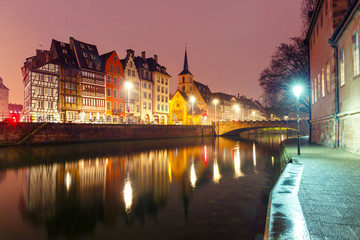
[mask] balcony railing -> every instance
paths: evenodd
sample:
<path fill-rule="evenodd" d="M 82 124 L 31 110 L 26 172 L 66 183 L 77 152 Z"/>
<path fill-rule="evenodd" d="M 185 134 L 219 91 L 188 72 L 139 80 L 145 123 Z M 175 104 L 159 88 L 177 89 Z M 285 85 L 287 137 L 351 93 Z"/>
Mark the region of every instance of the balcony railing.
<path fill-rule="evenodd" d="M 113 115 L 120 115 L 122 111 L 119 109 L 113 109 L 112 112 Z"/>

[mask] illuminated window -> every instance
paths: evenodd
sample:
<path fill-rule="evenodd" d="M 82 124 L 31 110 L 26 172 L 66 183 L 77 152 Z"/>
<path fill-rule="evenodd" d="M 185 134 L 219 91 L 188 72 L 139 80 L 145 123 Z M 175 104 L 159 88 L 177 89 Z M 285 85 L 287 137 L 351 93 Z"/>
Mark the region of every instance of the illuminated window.
<path fill-rule="evenodd" d="M 322 86 L 321 84 L 322 92 L 322 97 L 326 96 L 325 95 L 325 74 L 324 69 L 322 69 L 321 76 L 321 82 Z"/>
<path fill-rule="evenodd" d="M 312 104 L 314 104 L 314 82 L 313 80 L 311 89 L 312 91 L 312 98 L 311 101 L 312 99 Z"/>
<path fill-rule="evenodd" d="M 345 83 L 345 73 L 344 58 L 344 49 L 341 49 L 340 52 L 340 86 L 343 86 Z"/>
<path fill-rule="evenodd" d="M 317 102 L 317 79 L 314 79 L 314 102 Z"/>
<path fill-rule="evenodd" d="M 358 31 L 356 31 L 352 37 L 353 55 L 353 64 L 354 76 L 356 76 L 360 73 L 359 68 L 359 46 Z"/>
<path fill-rule="evenodd" d="M 329 93 L 331 88 L 330 85 L 330 63 L 327 63 L 326 70 L 326 80 L 327 90 Z"/>

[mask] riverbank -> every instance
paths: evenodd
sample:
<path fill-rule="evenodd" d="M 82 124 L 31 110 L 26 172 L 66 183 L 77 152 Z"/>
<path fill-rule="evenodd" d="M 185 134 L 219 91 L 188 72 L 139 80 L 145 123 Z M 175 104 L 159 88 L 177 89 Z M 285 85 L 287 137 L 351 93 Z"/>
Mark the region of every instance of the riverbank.
<path fill-rule="evenodd" d="M 360 186 L 360 155 L 355 155 L 350 153 L 316 144 L 309 144 L 304 137 L 301 142 L 301 155 L 297 156 L 297 144 L 296 139 L 290 140 L 285 142 L 285 149 L 295 162 L 302 165 L 303 169 L 298 186 L 297 198 L 300 204 L 301 208 L 296 214 L 290 215 L 286 214 L 291 205 L 286 205 L 278 215 L 283 217 L 284 222 L 278 221 L 276 227 L 269 230 L 268 239 L 282 238 L 287 233 L 292 232 L 302 239 L 360 239 L 360 207 L 358 203 L 360 200 L 360 194 L 357 190 Z M 305 226 L 298 220 L 302 218 L 305 220 Z M 299 236 L 299 229 L 303 230 Z M 290 220 L 293 224 L 287 224 Z"/>
<path fill-rule="evenodd" d="M 0 146 L 11 146 L 31 144 L 50 143 L 88 142 L 105 141 L 133 140 L 142 139 L 152 139 L 167 138 L 188 137 L 215 136 L 214 127 L 210 125 L 138 125 L 116 124 L 85 124 L 41 123 L 0 123 Z"/>

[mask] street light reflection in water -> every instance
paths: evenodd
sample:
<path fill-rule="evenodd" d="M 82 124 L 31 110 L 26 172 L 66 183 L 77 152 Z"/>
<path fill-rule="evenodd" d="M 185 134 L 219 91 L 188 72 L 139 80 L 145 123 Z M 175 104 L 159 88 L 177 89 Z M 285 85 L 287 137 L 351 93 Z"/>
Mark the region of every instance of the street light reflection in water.
<path fill-rule="evenodd" d="M 16 171 L 10 167 L 6 170 L 0 171 L 0 196 L 12 206 L 0 205 L 0 210 L 6 217 L 6 225 L 0 225 L 0 235 L 8 239 L 17 238 L 17 232 L 30 231 L 30 239 L 41 239 L 45 236 L 76 238 L 86 236 L 91 239 L 101 239 L 103 235 L 126 239 L 130 236 L 134 238 L 160 239 L 164 238 L 171 239 L 174 235 L 180 238 L 235 239 L 252 239 L 264 233 L 267 203 L 266 199 L 272 187 L 269 182 L 274 183 L 278 172 L 278 142 L 269 137 L 252 139 L 199 138 L 159 141 L 143 141 L 128 143 L 74 144 L 63 146 L 32 147 L 16 150 L 0 149 L 0 159 L 10 158 L 12 162 L 27 162 L 21 157 L 28 156 L 45 164 L 17 166 Z M 217 228 L 209 227 L 216 222 Z M 49 164 L 49 158 L 55 162 Z M 42 230 L 37 230 L 40 223 Z M 11 227 L 18 230 L 11 232 Z M 223 232 L 220 237 L 218 229 Z M 198 236 L 189 235 L 195 232 Z M 64 164 L 63 159 L 69 159 Z"/>

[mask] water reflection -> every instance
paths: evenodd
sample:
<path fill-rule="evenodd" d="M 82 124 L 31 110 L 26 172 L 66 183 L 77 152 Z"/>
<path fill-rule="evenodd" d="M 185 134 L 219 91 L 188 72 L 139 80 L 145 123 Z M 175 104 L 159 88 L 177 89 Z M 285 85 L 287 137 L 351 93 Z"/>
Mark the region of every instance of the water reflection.
<path fill-rule="evenodd" d="M 272 185 L 278 157 L 276 142 L 271 139 L 250 139 L 246 140 L 218 138 L 205 138 L 161 142 L 143 142 L 137 145 L 120 143 L 89 144 L 72 146 L 67 155 L 63 153 L 63 147 L 48 147 L 53 156 L 44 155 L 52 159 L 61 154 L 61 163 L 32 166 L 22 168 L 23 176 L 20 213 L 27 221 L 36 225 L 40 224 L 46 226 L 48 237 L 74 237 L 99 231 L 97 223 L 101 222 L 106 226 L 116 226 L 124 229 L 124 233 L 142 234 L 137 231 L 148 222 L 152 226 L 158 226 L 168 238 L 172 234 L 185 234 L 182 221 L 192 222 L 189 228 L 202 227 L 201 235 L 213 239 L 216 235 L 209 234 L 215 229 L 204 228 L 202 222 L 213 218 L 212 214 L 216 214 L 216 221 L 224 221 L 228 239 L 239 230 L 231 224 L 244 225 L 245 229 L 251 226 L 251 231 L 240 230 L 252 235 L 263 231 L 265 221 L 267 197 Z M 44 152 L 29 148 L 28 156 L 42 160 Z M 220 198 L 227 203 L 221 205 L 226 209 L 220 210 Z M 4 184 L 11 184 L 6 182 L 6 175 L 2 174 Z M 257 157 L 256 151 L 263 153 Z M 220 193 L 216 186 L 222 187 Z M 156 235 L 151 228 L 147 230 Z M 178 208 L 183 210 L 180 215 Z M 139 220 L 143 225 L 136 224 Z M 130 230 L 127 226 L 134 226 Z M 9 154 L 0 151 L 0 154 Z"/>

